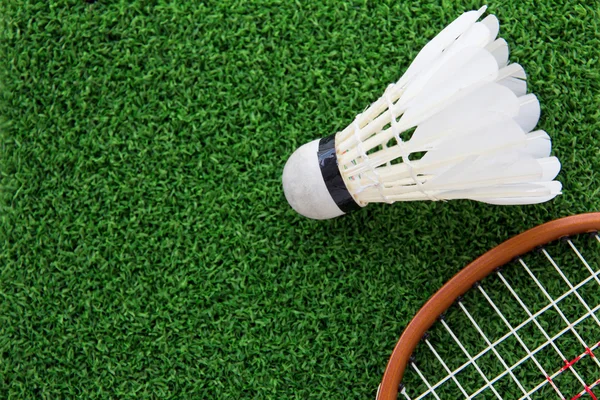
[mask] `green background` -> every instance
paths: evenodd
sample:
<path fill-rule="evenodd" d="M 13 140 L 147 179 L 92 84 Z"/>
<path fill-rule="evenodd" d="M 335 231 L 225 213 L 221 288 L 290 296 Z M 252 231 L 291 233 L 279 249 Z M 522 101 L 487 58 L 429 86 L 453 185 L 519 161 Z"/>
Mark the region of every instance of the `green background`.
<path fill-rule="evenodd" d="M 508 0 L 489 3 L 511 48 L 511 60 L 526 67 L 530 88 L 542 101 L 542 116 L 538 127 L 547 131 L 562 165 L 563 196 L 538 206 L 500 207 L 467 201 L 376 204 L 339 219 L 318 222 L 302 218 L 287 206 L 279 181 L 285 161 L 299 144 L 339 131 L 399 77 L 422 46 L 462 12 L 482 6 L 477 2 L 324 1 L 97 1 L 4 1 L 0 2 L 0 69 L 2 132 L 0 155 L 0 398 L 373 398 L 391 351 L 401 331 L 425 300 L 467 262 L 514 234 L 552 218 L 600 209 L 600 30 L 599 2 Z"/>

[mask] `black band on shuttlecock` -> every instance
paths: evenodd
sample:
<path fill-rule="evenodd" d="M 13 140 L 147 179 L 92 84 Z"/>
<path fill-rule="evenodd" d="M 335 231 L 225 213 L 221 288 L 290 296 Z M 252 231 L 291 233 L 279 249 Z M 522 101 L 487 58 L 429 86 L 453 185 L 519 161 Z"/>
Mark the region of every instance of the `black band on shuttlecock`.
<path fill-rule="evenodd" d="M 345 214 L 361 208 L 355 201 L 346 186 L 344 182 L 338 167 L 337 158 L 335 147 L 335 135 L 331 135 L 320 140 L 317 156 L 320 168 L 324 182 L 332 198 L 336 204 Z"/>

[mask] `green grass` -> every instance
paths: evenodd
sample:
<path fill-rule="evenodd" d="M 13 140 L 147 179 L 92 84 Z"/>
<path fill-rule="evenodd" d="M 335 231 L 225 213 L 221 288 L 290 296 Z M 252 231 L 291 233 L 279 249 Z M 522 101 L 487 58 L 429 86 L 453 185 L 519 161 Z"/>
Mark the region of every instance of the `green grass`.
<path fill-rule="evenodd" d="M 540 97 L 544 111 L 539 126 L 549 132 L 563 167 L 564 194 L 552 202 L 539 206 L 499 207 L 465 201 L 374 205 L 342 218 L 322 223 L 301 218 L 288 207 L 279 180 L 286 159 L 301 143 L 339 131 L 398 77 L 425 42 L 463 11 L 481 6 L 481 2 L 382 2 L 194 1 L 7 1 L 0 2 L 0 111 L 3 121 L 0 164 L 0 398 L 358 398 L 373 398 L 389 355 L 404 325 L 437 288 L 473 258 L 521 230 L 557 217 L 600 209 L 600 51 L 599 4 L 570 1 L 490 1 L 490 10 L 501 19 L 501 32 L 512 48 L 512 60 L 521 63 L 529 74 L 530 89 Z"/>

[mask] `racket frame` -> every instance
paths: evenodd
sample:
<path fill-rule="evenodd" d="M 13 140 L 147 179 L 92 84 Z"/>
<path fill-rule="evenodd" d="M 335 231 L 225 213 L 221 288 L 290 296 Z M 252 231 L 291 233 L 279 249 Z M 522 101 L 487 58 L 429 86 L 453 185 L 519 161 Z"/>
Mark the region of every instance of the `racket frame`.
<path fill-rule="evenodd" d="M 400 337 L 390 357 L 377 393 L 377 400 L 395 400 L 398 394 L 399 386 L 412 353 L 424 335 L 444 312 L 455 302 L 458 297 L 463 295 L 475 284 L 499 268 L 513 260 L 541 246 L 562 238 L 584 233 L 600 231 L 600 212 L 594 212 L 566 217 L 543 224 L 528 230 L 504 242 L 481 256 L 461 270 L 430 298 L 409 323 Z"/>

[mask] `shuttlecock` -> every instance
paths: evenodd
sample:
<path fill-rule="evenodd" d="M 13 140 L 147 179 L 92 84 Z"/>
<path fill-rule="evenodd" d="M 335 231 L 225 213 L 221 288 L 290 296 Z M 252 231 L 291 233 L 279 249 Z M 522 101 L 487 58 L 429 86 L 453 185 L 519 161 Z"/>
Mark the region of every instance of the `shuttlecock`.
<path fill-rule="evenodd" d="M 479 10 L 465 12 L 424 47 L 399 81 L 387 87 L 383 96 L 356 117 L 348 127 L 334 135 L 313 141 L 298 148 L 287 161 L 283 174 L 283 187 L 288 202 L 299 213 L 312 219 L 330 219 L 374 202 L 392 203 L 399 201 L 469 199 L 497 205 L 532 204 L 548 201 L 560 193 L 562 184 L 554 179 L 561 169 L 559 159 L 550 156 L 551 144 L 549 136 L 541 130 L 532 131 L 540 117 L 540 106 L 535 94 L 527 94 L 526 74 L 520 65 L 508 62 L 509 50 L 505 40 L 497 37 L 499 26 L 498 19 L 492 14 L 478 22 L 486 7 Z"/>

